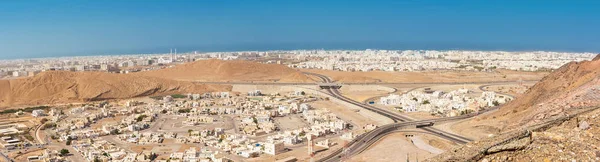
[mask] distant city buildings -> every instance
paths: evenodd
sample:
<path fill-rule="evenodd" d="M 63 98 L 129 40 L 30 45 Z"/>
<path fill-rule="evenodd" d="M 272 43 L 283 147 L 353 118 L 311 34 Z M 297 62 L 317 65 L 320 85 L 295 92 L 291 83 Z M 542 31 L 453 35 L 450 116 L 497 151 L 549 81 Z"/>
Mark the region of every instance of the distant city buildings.
<path fill-rule="evenodd" d="M 454 50 L 446 51 L 424 50 L 406 50 L 402 51 L 392 50 L 367 50 L 361 51 L 339 50 L 331 51 L 305 51 L 297 52 L 295 59 L 301 62 L 290 65 L 291 67 L 311 69 L 337 70 L 340 71 L 418 71 L 451 70 L 484 71 L 498 69 L 504 69 L 524 71 L 542 71 L 555 69 L 568 62 L 575 61 L 590 60 L 596 55 L 592 53 L 568 53 L 539 51 L 529 52 L 482 51 L 462 51 Z"/>
<path fill-rule="evenodd" d="M 220 59 L 224 60 L 269 58 L 274 59 L 264 62 L 282 64 L 284 60 L 293 60 L 294 64 L 289 64 L 290 67 L 310 69 L 318 69 L 348 71 L 417 71 L 450 70 L 484 71 L 496 69 L 504 69 L 524 71 L 543 71 L 555 69 L 568 62 L 575 61 L 589 60 L 595 57 L 595 53 L 575 53 L 536 51 L 526 52 L 486 51 L 472 51 L 450 50 L 446 51 L 426 50 L 301 50 L 279 51 L 255 51 L 221 52 L 202 53 L 194 52 L 179 54 L 172 53 L 162 54 L 147 54 L 112 56 L 88 56 L 34 59 L 0 60 L 0 78 L 24 77 L 33 76 L 39 72 L 59 70 L 72 71 L 100 71 L 118 73 L 126 73 L 167 68 L 171 65 L 205 59 Z"/>

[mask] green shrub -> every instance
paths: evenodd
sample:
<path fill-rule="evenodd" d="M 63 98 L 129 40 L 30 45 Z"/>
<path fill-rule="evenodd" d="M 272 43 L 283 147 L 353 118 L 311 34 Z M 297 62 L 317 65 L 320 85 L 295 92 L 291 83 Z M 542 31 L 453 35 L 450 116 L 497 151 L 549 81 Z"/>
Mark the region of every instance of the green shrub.
<path fill-rule="evenodd" d="M 145 115 L 141 115 L 137 117 L 136 120 L 138 122 L 142 121 L 142 120 L 148 116 Z"/>
<path fill-rule="evenodd" d="M 45 110 L 47 110 L 52 107 L 48 106 L 36 106 L 34 107 L 30 107 L 18 109 L 11 109 L 0 111 L 0 114 L 6 114 L 15 113 L 19 111 L 20 110 L 24 112 L 28 112 L 30 113 L 34 110 L 40 109 Z"/>
<path fill-rule="evenodd" d="M 187 98 L 187 96 L 186 95 L 178 94 L 175 94 L 171 95 L 171 97 L 176 98 Z"/>

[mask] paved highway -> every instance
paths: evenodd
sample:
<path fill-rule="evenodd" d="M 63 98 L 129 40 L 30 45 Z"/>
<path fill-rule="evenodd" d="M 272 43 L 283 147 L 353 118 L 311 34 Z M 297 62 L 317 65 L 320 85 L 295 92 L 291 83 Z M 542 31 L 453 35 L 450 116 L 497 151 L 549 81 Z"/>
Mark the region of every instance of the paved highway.
<path fill-rule="evenodd" d="M 480 90 L 484 92 L 488 90 L 485 90 L 485 88 L 492 85 L 493 84 L 488 84 L 486 85 L 482 85 L 478 87 Z M 502 95 L 512 97 L 510 98 L 515 99 L 515 96 L 508 94 L 499 92 L 495 92 L 495 93 L 500 94 Z"/>
<path fill-rule="evenodd" d="M 379 127 L 356 138 L 350 142 L 345 152 L 345 155 L 350 156 L 358 154 L 364 151 L 378 140 L 391 132 L 396 131 L 400 129 L 413 128 L 416 126 L 430 126 L 437 123 L 460 120 L 472 117 L 476 115 L 475 113 L 459 116 L 416 121 L 408 117 L 377 108 L 354 101 L 340 95 L 338 89 L 328 89 L 328 92 L 337 98 L 341 100 L 377 113 L 392 119 L 397 122 Z M 470 142 L 471 140 L 461 136 L 453 134 L 431 127 L 424 127 L 420 128 L 437 136 L 457 143 L 464 144 Z M 336 151 L 333 156 L 329 156 L 319 161 L 340 161 L 342 153 L 341 151 Z M 485 111 L 490 111 L 494 109 L 489 109 Z"/>
<path fill-rule="evenodd" d="M 46 144 L 46 141 L 44 141 L 44 138 L 42 138 L 41 134 L 40 134 L 42 130 L 41 130 L 45 124 L 42 124 L 40 125 L 36 128 L 35 135 L 36 140 L 37 138 L 38 143 L 42 144 Z"/>
<path fill-rule="evenodd" d="M 416 126 L 431 125 L 436 123 L 459 120 L 469 118 L 477 115 L 481 113 L 497 109 L 497 107 L 486 110 L 482 112 L 453 117 L 441 118 L 416 121 L 408 117 L 381 109 L 355 101 L 344 96 L 336 89 L 327 89 L 327 93 L 332 96 L 345 102 L 358 106 L 385 116 L 395 121 L 395 123 L 382 126 L 356 137 L 355 139 L 348 143 L 348 147 L 344 151 L 340 149 L 328 156 L 317 161 L 341 161 L 342 155 L 353 155 L 361 153 L 383 137 L 394 132 L 404 131 L 400 129 L 413 128 Z M 488 84 L 511 83 L 518 83 L 515 81 L 498 81 L 496 82 L 464 82 L 442 83 L 437 82 L 415 83 L 344 83 L 344 85 L 398 85 L 402 84 L 407 85 L 418 84 L 423 85 L 429 84 L 433 85 L 440 84 Z M 422 127 L 421 129 L 430 134 L 452 141 L 459 143 L 466 143 L 472 140 L 460 136 L 445 132 L 441 130 L 431 127 Z M 315 83 L 290 83 L 268 82 L 197 82 L 195 83 L 214 84 L 227 84 L 250 85 L 315 85 Z M 325 83 L 334 83 L 329 77 L 320 74 L 312 73 L 305 73 L 305 74 L 317 76 Z M 70 151 L 76 154 L 74 158 L 77 160 L 84 160 L 70 147 L 62 145 L 51 144 L 55 147 L 69 148 Z M 49 144 L 39 135 L 41 126 L 36 129 L 35 135 L 37 140 L 42 144 Z M 156 129 L 157 125 L 152 127 Z M 4 157 L 2 153 L 0 156 Z M 483 85 L 480 89 L 483 89 Z"/>
<path fill-rule="evenodd" d="M 401 129 L 418 127 L 419 126 L 426 126 L 420 128 L 431 134 L 448 140 L 463 144 L 471 141 L 470 139 L 443 131 L 432 127 L 428 127 L 436 123 L 452 121 L 466 119 L 491 110 L 497 109 L 497 107 L 492 108 L 476 113 L 453 117 L 449 117 L 416 121 L 408 117 L 381 109 L 355 101 L 344 96 L 336 89 L 326 89 L 329 94 L 334 97 L 343 101 L 366 109 L 387 117 L 395 121 L 395 123 L 382 126 L 361 135 L 348 143 L 347 148 L 337 150 L 333 153 L 317 161 L 342 161 L 343 155 L 350 156 L 361 153 L 383 137 L 393 132 L 395 132 Z M 323 75 L 312 73 L 307 73 L 307 74 L 316 76 L 322 79 L 326 83 L 332 83 L 331 79 Z"/>
<path fill-rule="evenodd" d="M 516 81 L 493 81 L 491 82 L 416 82 L 412 83 L 406 82 L 400 82 L 396 83 L 392 82 L 387 82 L 383 83 L 379 82 L 371 83 L 342 83 L 345 85 L 436 85 L 445 84 L 450 85 L 473 84 L 492 84 L 507 83 L 505 84 L 512 83 L 520 83 Z M 210 82 L 194 81 L 194 83 L 211 84 L 215 84 L 238 85 L 280 85 L 284 86 L 285 85 L 314 85 L 317 83 L 297 83 L 275 82 Z M 527 80 L 523 82 L 536 82 L 540 80 L 538 80 Z M 310 73 L 311 75 L 317 73 Z"/>
<path fill-rule="evenodd" d="M 1 156 L 3 160 L 4 158 L 4 161 L 8 162 L 12 162 L 14 160 L 12 160 L 6 156 L 3 152 L 0 152 L 0 158 Z"/>

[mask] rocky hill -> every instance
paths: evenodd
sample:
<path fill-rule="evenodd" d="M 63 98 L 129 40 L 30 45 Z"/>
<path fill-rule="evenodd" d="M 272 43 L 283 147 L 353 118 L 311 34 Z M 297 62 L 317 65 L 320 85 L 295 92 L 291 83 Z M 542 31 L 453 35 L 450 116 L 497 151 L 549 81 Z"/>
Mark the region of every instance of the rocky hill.
<path fill-rule="evenodd" d="M 438 155 L 428 161 L 573 161 L 600 161 L 600 141 L 597 136 L 600 129 L 600 101 L 600 54 L 597 57 L 590 61 L 572 62 L 565 65 L 551 73 L 527 91 L 524 95 L 505 105 L 495 112 L 460 124 L 470 126 L 474 128 L 484 126 L 495 127 L 502 131 L 488 138 L 484 138 L 448 152 Z"/>
<path fill-rule="evenodd" d="M 189 82 L 171 80 L 159 78 L 126 74 L 114 74 L 98 72 L 78 72 L 56 71 L 44 72 L 32 77 L 10 80 L 0 80 L 0 107 L 4 107 L 22 105 L 30 105 L 49 104 L 90 101 L 113 99 L 121 99 L 145 96 L 178 93 L 198 93 L 214 91 L 227 91 L 231 90 L 231 86 L 223 85 L 213 85 L 197 84 Z"/>
<path fill-rule="evenodd" d="M 500 110 L 490 115 L 511 121 L 505 129 L 510 129 L 537 123 L 553 116 L 560 115 L 572 108 L 600 105 L 600 55 L 599 55 L 591 61 L 573 62 L 564 65 L 545 77 L 540 81 L 528 90 L 525 94 L 504 106 Z"/>
<path fill-rule="evenodd" d="M 209 60 L 202 60 L 169 68 L 158 70 L 143 72 L 139 73 L 139 75 L 180 80 L 196 81 L 217 82 L 240 81 L 287 82 L 314 82 L 313 80 L 301 72 L 283 65 L 275 64 L 264 64 L 256 62 L 239 60 L 229 61 L 211 59 Z"/>

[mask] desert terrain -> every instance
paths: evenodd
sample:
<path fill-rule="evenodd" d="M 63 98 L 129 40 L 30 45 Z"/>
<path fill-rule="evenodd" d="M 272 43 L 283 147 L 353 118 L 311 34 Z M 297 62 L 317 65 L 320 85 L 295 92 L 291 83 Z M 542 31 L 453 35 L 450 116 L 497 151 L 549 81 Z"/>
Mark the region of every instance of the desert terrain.
<path fill-rule="evenodd" d="M 491 72 L 456 71 L 446 71 L 424 72 L 389 72 L 381 71 L 359 72 L 331 71 L 329 70 L 303 69 L 302 71 L 310 72 L 325 75 L 330 77 L 335 81 L 343 83 L 423 83 L 441 83 L 464 82 L 493 82 L 498 81 L 539 80 L 549 73 L 547 72 L 529 72 L 505 70 L 495 70 Z"/>
<path fill-rule="evenodd" d="M 513 101 L 508 103 L 495 112 L 475 119 L 470 122 L 466 122 L 463 124 L 474 126 L 485 125 L 489 125 L 499 129 L 506 130 L 538 123 L 548 118 L 562 115 L 570 109 L 581 107 L 594 106 L 599 104 L 597 99 L 599 94 L 598 86 L 600 85 L 600 55 L 592 61 L 573 62 L 563 66 L 547 76 L 537 83 L 518 98 Z"/>
<path fill-rule="evenodd" d="M 130 75 L 128 74 L 115 74 L 99 72 L 77 72 L 55 71 L 47 71 L 39 74 L 33 77 L 9 80 L 0 80 L 0 107 L 55 104 L 116 99 L 123 99 L 144 96 L 179 93 L 200 93 L 218 91 L 229 91 L 232 87 L 225 85 L 210 85 L 172 80 L 152 77 Z"/>
<path fill-rule="evenodd" d="M 136 75 L 188 81 L 215 82 L 313 82 L 315 81 L 301 72 L 283 65 L 277 64 L 265 64 L 249 61 L 236 60 L 228 61 L 213 59 L 208 60 L 201 60 L 164 69 L 136 73 Z"/>
<path fill-rule="evenodd" d="M 438 154 L 442 151 L 450 149 L 454 144 L 451 142 L 447 141 L 422 133 L 401 132 L 390 134 L 379 141 L 373 146 L 362 153 L 349 159 L 349 161 L 357 162 L 378 161 L 406 161 L 407 159 L 411 161 L 423 160 L 429 158 Z M 413 137 L 405 137 L 405 135 L 413 135 Z"/>
<path fill-rule="evenodd" d="M 202 60 L 163 69 L 127 74 L 117 74 L 97 72 L 64 72 L 52 71 L 44 72 L 35 76 L 8 80 L 0 80 L 0 107 L 53 104 L 114 99 L 122 99 L 135 97 L 179 93 L 199 93 L 217 91 L 228 91 L 232 87 L 224 85 L 209 85 L 190 82 L 208 82 L 316 82 L 315 78 L 304 74 L 300 71 L 278 64 L 265 64 L 248 61 L 227 61 L 212 59 L 210 60 Z M 504 70 L 498 70 L 494 72 L 426 72 L 422 73 L 404 72 L 348 72 L 317 70 L 303 70 L 329 76 L 338 82 L 347 83 L 380 82 L 447 82 L 474 82 L 520 80 L 537 80 L 544 76 L 546 72 L 519 72 Z M 348 93 L 349 96 L 360 101 L 386 93 L 383 91 L 375 91 L 367 93 Z"/>
<path fill-rule="evenodd" d="M 491 113 L 451 124 L 444 124 L 442 129 L 474 139 L 490 140 L 503 133 L 524 126 L 533 125 L 547 120 L 566 115 L 568 110 L 583 107 L 597 105 L 597 101 L 589 101 L 600 94 L 600 80 L 598 76 L 600 61 L 600 56 L 592 61 L 568 64 L 550 74 L 543 72 L 518 72 L 506 70 L 497 70 L 493 72 L 458 72 L 454 71 L 414 73 L 408 72 L 348 72 L 313 70 L 307 71 L 323 74 L 343 83 L 436 83 L 430 84 L 349 85 L 345 85 L 339 90 L 346 96 L 360 102 L 375 100 L 380 96 L 391 94 L 402 94 L 412 90 L 421 91 L 425 88 L 446 91 L 464 88 L 480 93 L 481 89 L 512 94 L 521 96 L 514 101 Z M 265 94 L 290 93 L 299 90 L 320 94 L 315 90 L 316 86 L 232 85 L 209 84 L 201 82 L 298 82 L 311 83 L 318 79 L 282 65 L 243 61 L 203 60 L 164 69 L 128 74 L 118 74 L 98 72 L 77 72 L 55 71 L 43 72 L 35 76 L 9 80 L 0 80 L 0 89 L 9 90 L 0 92 L 0 107 L 71 103 L 125 99 L 174 94 L 234 91 L 238 94 L 261 89 Z M 363 153 L 351 158 L 350 161 L 367 161 L 371 159 L 386 161 L 405 159 L 407 152 L 411 160 L 418 159 L 435 158 L 449 156 L 441 152 L 453 150 L 453 143 L 422 134 L 412 138 L 407 138 L 401 132 L 385 137 Z M 361 109 L 351 109 L 332 98 L 327 100 L 311 102 L 312 107 L 330 111 L 357 128 L 352 131 L 358 134 L 365 131 L 361 126 L 372 124 L 381 125 L 391 123 L 380 121 L 379 117 Z M 155 145 L 140 147 L 126 147 L 124 143 L 115 142 L 115 138 L 111 136 L 102 138 L 135 152 L 151 149 L 178 151 L 184 150 L 190 146 L 172 144 L 173 141 L 165 140 L 166 146 Z M 290 130 L 307 125 L 291 114 L 290 117 L 273 120 L 284 130 Z M 208 129 L 208 127 L 186 127 L 181 125 L 183 118 L 177 119 L 173 116 L 166 115 L 172 120 L 167 121 L 163 118 L 163 123 L 177 129 L 177 133 L 185 133 L 189 129 Z M 304 160 L 308 158 L 301 147 L 278 156 L 268 156 L 250 161 L 274 160 L 285 156 L 293 156 Z M 573 128 L 572 124 L 563 128 L 557 127 L 549 133 L 563 133 L 562 137 L 584 136 L 591 133 L 582 130 L 580 134 L 565 134 L 564 130 Z M 233 117 L 226 119 L 216 119 L 217 126 L 228 129 L 235 129 L 228 124 L 219 124 L 241 119 Z M 423 112 L 406 113 L 406 115 L 416 119 L 429 119 L 435 117 Z M 118 123 L 119 118 L 110 118 L 89 126 L 96 129 L 107 123 Z M 542 81 L 532 86 L 530 81 L 523 86 L 521 82 L 507 83 L 487 83 L 501 81 L 540 80 Z M 443 83 L 460 82 L 480 82 L 482 83 L 449 85 Z M 494 159 L 503 159 L 508 153 L 489 156 Z M 586 121 L 595 122 L 595 115 L 587 115 Z M 542 139 L 550 137 L 538 136 L 542 142 L 535 146 L 545 147 Z M 336 137 L 334 148 L 339 147 L 340 140 Z M 532 87 L 522 95 L 518 95 L 528 86 Z M 520 160 L 533 157 L 521 155 Z M 412 150 L 399 153 L 394 150 Z M 478 143 L 466 144 L 469 147 Z M 575 121 L 577 128 L 580 121 Z M 330 152 L 333 148 L 319 155 Z"/>
<path fill-rule="evenodd" d="M 573 62 L 565 65 L 545 77 L 522 95 L 494 112 L 462 122 L 454 126 L 455 131 L 484 132 L 490 133 L 487 138 L 482 136 L 481 140 L 470 143 L 449 153 L 445 153 L 428 160 L 433 161 L 444 161 L 452 159 L 466 159 L 488 161 L 569 161 L 573 160 L 594 161 L 600 160 L 600 150 L 598 140 L 594 134 L 598 134 L 597 129 L 599 112 L 598 108 L 600 96 L 600 55 L 591 61 Z M 482 150 L 487 153 L 483 155 L 479 154 Z"/>
<path fill-rule="evenodd" d="M 242 81 L 285 82 L 314 82 L 311 78 L 300 72 L 282 65 L 274 64 L 265 64 L 247 61 L 203 60 L 164 69 L 137 73 L 121 74 L 98 72 L 83 72 L 51 71 L 43 72 L 35 76 L 8 80 L 0 80 L 0 107 L 39 105 L 106 100 L 113 99 L 124 99 L 137 97 L 181 93 L 200 93 L 220 91 L 231 91 L 231 85 L 211 85 L 191 82 L 195 81 L 228 82 Z"/>

